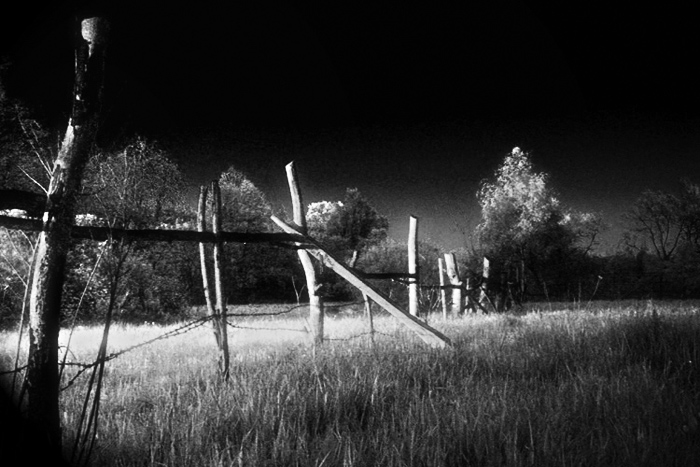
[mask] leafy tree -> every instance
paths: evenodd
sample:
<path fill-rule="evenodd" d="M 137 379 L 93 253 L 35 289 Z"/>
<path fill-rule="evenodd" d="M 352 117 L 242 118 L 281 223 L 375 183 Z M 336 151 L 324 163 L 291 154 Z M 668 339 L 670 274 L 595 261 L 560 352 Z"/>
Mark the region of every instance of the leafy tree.
<path fill-rule="evenodd" d="M 138 136 L 122 150 L 101 153 L 92 158 L 86 169 L 83 198 L 81 205 L 82 211 L 95 215 L 99 222 L 114 228 L 156 228 L 177 222 L 179 216 L 184 215 L 184 201 L 183 196 L 185 184 L 178 168 L 157 145 Z"/>
<path fill-rule="evenodd" d="M 350 267 L 356 267 L 361 254 L 369 248 L 378 244 L 387 238 L 388 222 L 386 218 L 378 214 L 376 210 L 361 194 L 356 188 L 347 188 L 343 201 L 330 202 L 324 201 L 310 204 L 307 210 L 306 218 L 309 234 L 323 245 L 329 251 L 341 258 L 345 258 Z M 334 299 L 343 300 L 352 299 L 355 295 L 355 290 L 331 272 L 322 270 L 319 279 L 324 285 L 324 291 L 326 295 Z"/>
<path fill-rule="evenodd" d="M 344 201 L 331 202 L 324 201 L 310 205 L 307 212 L 307 221 L 309 228 L 309 233 L 328 246 L 337 253 L 348 253 L 352 255 L 349 262 L 352 268 L 356 263 L 362 250 L 369 246 L 378 244 L 387 237 L 388 223 L 386 217 L 379 215 L 376 210 L 361 194 L 356 188 L 347 188 Z"/>
<path fill-rule="evenodd" d="M 258 188 L 243 173 L 231 166 L 221 174 L 219 181 L 222 199 L 222 228 L 227 231 L 244 232 L 269 232 L 272 228 L 270 217 L 272 213 L 272 208 L 264 193 Z"/>
<path fill-rule="evenodd" d="M 560 292 L 565 281 L 571 273 L 572 259 L 588 252 L 595 243 L 595 239 L 602 226 L 599 216 L 574 212 L 563 207 L 554 192 L 547 184 L 548 174 L 535 172 L 528 154 L 515 147 L 496 171 L 494 181 L 484 181 L 477 195 L 482 211 L 482 221 L 477 227 L 477 235 L 485 254 L 491 259 L 492 275 L 499 290 L 501 307 L 505 307 L 508 300 L 522 301 L 527 292 L 527 285 L 533 281 L 548 298 L 552 292 Z M 517 287 L 512 291 L 511 284 Z"/>
<path fill-rule="evenodd" d="M 294 251 L 281 249 L 270 245 L 253 243 L 249 244 L 227 243 L 224 248 L 225 256 L 224 276 L 226 280 L 225 288 L 226 298 L 229 303 L 284 300 L 294 296 L 294 284 L 303 282 L 303 277 Z M 222 200 L 222 227 L 224 231 L 241 232 L 271 232 L 274 226 L 270 220 L 273 210 L 264 193 L 243 173 L 234 167 L 229 167 L 219 178 Z M 197 286 L 198 304 L 202 299 L 201 278 Z"/>

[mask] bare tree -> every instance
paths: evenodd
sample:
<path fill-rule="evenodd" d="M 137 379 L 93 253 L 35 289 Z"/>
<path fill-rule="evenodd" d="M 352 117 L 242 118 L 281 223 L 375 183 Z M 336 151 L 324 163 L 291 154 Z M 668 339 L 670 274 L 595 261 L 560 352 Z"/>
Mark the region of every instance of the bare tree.
<path fill-rule="evenodd" d="M 629 231 L 625 239 L 626 244 L 635 249 L 641 249 L 650 248 L 661 261 L 668 261 L 673 258 L 681 242 L 687 221 L 682 214 L 680 199 L 672 194 L 659 191 L 645 191 L 625 216 L 630 224 Z"/>

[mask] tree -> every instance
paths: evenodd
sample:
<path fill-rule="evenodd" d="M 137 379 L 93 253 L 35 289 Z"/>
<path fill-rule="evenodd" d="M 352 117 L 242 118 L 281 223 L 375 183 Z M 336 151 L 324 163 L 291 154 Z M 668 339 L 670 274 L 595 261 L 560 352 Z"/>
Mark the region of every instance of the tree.
<path fill-rule="evenodd" d="M 224 275 L 228 284 L 225 288 L 227 302 L 235 303 L 289 299 L 294 296 L 294 277 L 299 282 L 301 274 L 295 252 L 260 244 L 227 243 L 224 248 Z M 220 175 L 219 179 L 222 201 L 222 227 L 224 231 L 265 233 L 274 231 L 269 217 L 273 214 L 273 209 L 265 194 L 242 172 L 232 166 Z M 197 302 L 202 301 L 201 279 L 196 287 Z"/>
<path fill-rule="evenodd" d="M 595 239 L 602 226 L 601 218 L 592 214 L 582 214 L 563 208 L 555 193 L 547 184 L 548 174 L 535 172 L 528 154 L 515 147 L 496 171 L 494 181 L 484 181 L 477 195 L 482 211 L 482 221 L 477 227 L 477 235 L 485 254 L 491 259 L 492 275 L 498 283 L 500 308 L 504 308 L 508 300 L 522 301 L 526 293 L 530 277 L 541 288 L 545 296 L 549 297 L 552 287 L 562 283 L 562 279 L 568 277 L 570 260 L 577 254 L 587 253 L 595 243 Z M 516 285 L 516 290 L 512 291 L 511 284 Z"/>
<path fill-rule="evenodd" d="M 348 264 L 352 267 L 356 264 L 363 249 L 369 246 L 377 244 L 386 238 L 388 227 L 388 220 L 377 212 L 361 194 L 356 188 L 347 188 L 344 201 L 332 202 L 323 201 L 309 205 L 307 216 L 310 234 L 333 250 L 352 253 Z"/>
<path fill-rule="evenodd" d="M 687 179 L 682 181 L 682 190 L 680 198 L 681 214 L 680 221 L 683 226 L 683 238 L 685 243 L 690 244 L 696 253 L 700 253 L 700 185 L 694 184 Z"/>
<path fill-rule="evenodd" d="M 644 191 L 624 217 L 628 223 L 628 228 L 623 237 L 624 244 L 632 252 L 636 252 L 637 258 L 647 276 L 647 292 L 657 296 L 674 296 L 685 297 L 694 293 L 700 271 L 698 265 L 700 258 L 700 186 L 684 179 L 679 195 L 664 191 Z"/>
<path fill-rule="evenodd" d="M 680 199 L 671 193 L 649 190 L 642 193 L 625 217 L 630 225 L 628 234 L 625 239 L 626 243 L 633 248 L 640 250 L 650 248 L 661 261 L 668 261 L 672 259 L 683 237 L 687 220 L 682 213 L 682 205 Z"/>
<path fill-rule="evenodd" d="M 31 112 L 25 105 L 9 96 L 3 86 L 3 72 L 10 64 L 0 64 L 0 188 L 20 190 L 39 193 L 45 196 L 48 189 L 51 174 L 50 166 L 56 155 L 57 142 L 55 137 L 37 120 L 31 116 Z"/>
<path fill-rule="evenodd" d="M 345 256 L 347 265 L 354 268 L 357 264 L 361 254 L 373 245 L 377 245 L 387 238 L 388 222 L 386 218 L 378 214 L 376 210 L 361 194 L 356 188 L 347 188 L 343 201 L 330 202 L 326 201 L 311 203 L 308 207 L 306 216 L 309 235 L 321 243 L 327 250 L 341 258 Z M 329 271 L 321 270 L 320 280 L 324 285 L 324 293 L 337 299 L 350 299 L 354 294 L 356 290 Z"/>
<path fill-rule="evenodd" d="M 187 216 L 184 200 L 184 181 L 178 168 L 155 143 L 136 137 L 121 150 L 101 152 L 91 159 L 87 167 L 79 209 L 87 215 L 79 216 L 79 221 L 116 228 L 144 229 L 173 228 Z M 185 244 L 165 245 L 158 243 L 136 243 L 122 240 L 110 243 L 108 253 L 104 258 L 98 271 L 97 283 L 106 284 L 111 292 L 107 298 L 111 304 L 117 299 L 120 303 L 119 311 L 122 319 L 139 319 L 158 320 L 181 311 L 186 303 L 185 294 L 178 273 L 184 260 Z M 82 241 L 74 251 L 76 255 L 71 274 L 86 279 L 97 258 L 99 247 L 90 241 Z M 102 303 L 101 309 L 108 309 L 110 305 Z"/>

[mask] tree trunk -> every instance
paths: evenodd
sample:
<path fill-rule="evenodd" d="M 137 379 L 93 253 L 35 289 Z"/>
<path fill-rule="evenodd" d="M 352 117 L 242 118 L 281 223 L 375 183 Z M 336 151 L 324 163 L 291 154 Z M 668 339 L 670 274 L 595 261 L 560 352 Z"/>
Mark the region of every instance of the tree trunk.
<path fill-rule="evenodd" d="M 27 374 L 27 413 L 30 424 L 46 433 L 50 451 L 60 456 L 61 444 L 61 434 L 59 413 L 58 346 L 59 322 L 67 251 L 69 249 L 77 195 L 80 190 L 84 168 L 89 158 L 95 137 L 100 96 L 102 87 L 104 48 L 107 26 L 100 18 L 83 19 L 81 26 L 76 23 L 76 51 L 74 95 L 72 112 L 58 156 L 54 164 L 45 211 L 43 217 L 44 231 L 40 234 L 30 300 L 30 344 Z"/>

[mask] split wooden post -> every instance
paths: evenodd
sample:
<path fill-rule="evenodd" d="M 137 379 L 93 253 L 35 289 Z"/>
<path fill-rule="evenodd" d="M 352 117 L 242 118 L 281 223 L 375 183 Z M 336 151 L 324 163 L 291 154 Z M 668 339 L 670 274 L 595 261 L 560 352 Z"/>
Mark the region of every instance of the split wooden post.
<path fill-rule="evenodd" d="M 415 216 L 410 216 L 408 242 L 408 271 L 411 276 L 409 279 L 409 313 L 413 316 L 417 317 L 419 314 L 418 303 L 419 281 L 419 270 L 417 258 L 418 256 L 417 252 L 418 248 L 417 240 L 418 220 Z"/>
<path fill-rule="evenodd" d="M 199 242 L 200 266 L 202 276 L 203 288 L 207 310 L 207 314 L 213 318 L 215 315 L 215 310 L 212 298 L 212 294 L 209 283 L 209 277 L 208 268 L 206 260 L 206 246 L 204 242 Z M 206 232 L 206 200 L 208 191 L 206 186 L 200 186 L 200 191 L 198 204 L 197 223 L 197 228 L 198 232 Z M 218 331 L 218 326 L 214 321 L 212 323 L 217 344 L 218 345 L 220 341 Z"/>
<path fill-rule="evenodd" d="M 229 373 L 229 357 L 227 335 L 227 330 L 225 322 L 225 312 L 223 316 L 223 327 L 222 324 L 222 317 L 219 312 L 220 307 L 220 303 L 223 303 L 222 275 L 220 270 L 216 275 L 217 303 L 215 305 L 212 295 L 212 290 L 209 283 L 209 273 L 206 258 L 206 250 L 204 242 L 199 243 L 200 262 L 203 286 L 207 309 L 207 314 L 211 317 L 213 331 L 219 354 L 218 363 L 220 374 L 227 380 Z M 197 228 L 199 232 L 206 232 L 206 210 L 207 186 L 201 186 L 198 206 L 197 223 Z M 221 268 L 221 253 L 217 247 L 218 255 L 218 260 L 215 264 L 215 268 Z M 212 214 L 218 218 L 214 225 L 220 224 L 220 215 Z M 219 296 L 222 296 L 221 302 L 217 301 Z M 213 197 L 215 195 L 212 189 Z M 216 214 L 216 207 L 214 211 Z"/>
<path fill-rule="evenodd" d="M 462 281 L 460 280 L 458 268 L 456 260 L 456 255 L 453 253 L 448 253 L 444 255 L 447 273 L 451 286 L 452 284 L 452 312 L 453 316 L 457 316 L 462 312 L 463 306 Z"/>
<path fill-rule="evenodd" d="M 324 313 L 323 300 L 319 293 L 320 285 L 317 284 L 316 274 L 313 263 L 309 255 L 306 251 L 299 249 L 298 254 L 305 273 L 309 298 L 309 322 L 312 334 L 314 345 L 322 345 L 324 336 Z M 301 191 L 299 185 L 294 162 L 290 162 L 286 167 L 287 177 L 292 201 L 294 221 L 302 235 L 307 235 L 307 227 Z"/>
<path fill-rule="evenodd" d="M 440 295 L 442 305 L 443 319 L 447 320 L 447 309 L 446 294 L 444 276 L 444 266 L 442 258 L 438 258 L 439 271 L 439 275 Z"/>
<path fill-rule="evenodd" d="M 398 319 L 423 340 L 430 345 L 443 348 L 452 344 L 450 340 L 445 336 L 420 320 L 398 307 L 390 298 L 368 283 L 353 270 L 334 257 L 309 237 L 303 238 L 302 234 L 295 228 L 273 215 L 271 219 L 281 228 L 288 233 L 302 236 L 302 241 L 297 243 L 297 247 L 302 248 L 327 267 L 331 269 L 361 291 L 366 294 L 376 303 Z"/>
<path fill-rule="evenodd" d="M 223 286 L 223 242 L 219 239 L 214 245 L 213 250 L 216 302 L 216 315 L 215 320 L 218 327 L 220 340 L 219 345 L 219 366 L 220 372 L 224 380 L 228 380 L 230 360 L 229 354 L 227 321 L 226 317 L 227 311 Z M 211 187 L 214 204 L 212 219 L 212 229 L 215 237 L 218 237 L 221 231 L 222 217 L 222 208 L 220 188 L 217 180 L 213 181 Z"/>
<path fill-rule="evenodd" d="M 479 303 L 483 306 L 486 302 L 490 302 L 488 295 L 488 281 L 490 273 L 490 262 L 488 258 L 484 256 L 483 261 L 482 281 L 480 289 Z"/>

